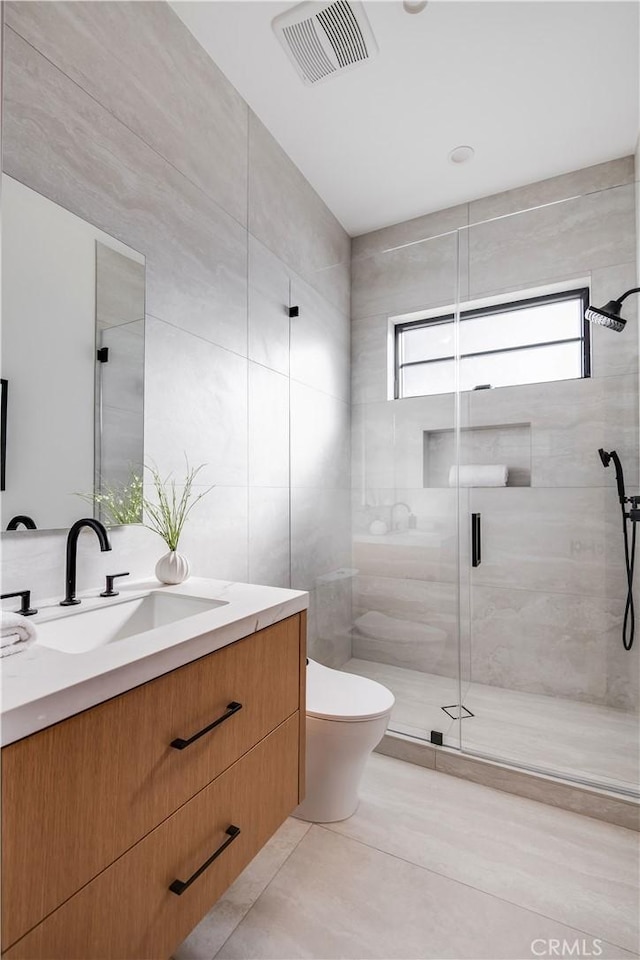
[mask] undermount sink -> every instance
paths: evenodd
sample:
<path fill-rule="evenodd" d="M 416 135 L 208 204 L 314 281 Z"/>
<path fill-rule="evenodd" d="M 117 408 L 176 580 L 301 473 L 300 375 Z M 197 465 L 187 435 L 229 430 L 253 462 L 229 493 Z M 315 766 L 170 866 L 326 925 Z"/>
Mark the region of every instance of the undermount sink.
<path fill-rule="evenodd" d="M 38 644 L 66 653 L 80 654 L 175 622 L 226 605 L 226 601 L 199 598 L 153 591 L 147 595 L 113 601 L 109 605 L 85 610 L 79 609 L 53 619 L 36 623 Z"/>

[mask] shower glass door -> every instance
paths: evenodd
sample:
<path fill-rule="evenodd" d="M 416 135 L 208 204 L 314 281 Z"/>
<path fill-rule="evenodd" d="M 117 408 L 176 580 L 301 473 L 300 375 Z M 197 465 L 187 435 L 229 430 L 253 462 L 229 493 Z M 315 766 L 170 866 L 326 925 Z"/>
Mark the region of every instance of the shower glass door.
<path fill-rule="evenodd" d="M 459 726 L 463 752 L 621 792 L 638 792 L 638 689 L 640 641 L 626 652 L 621 637 L 627 590 L 622 523 L 613 466 L 605 470 L 597 450 L 616 450 L 624 466 L 628 494 L 639 493 L 637 297 L 626 299 L 622 313 L 628 322 L 622 333 L 583 322 L 584 303 L 604 304 L 637 284 L 633 164 L 620 161 L 605 166 L 612 185 L 599 190 L 605 174 L 598 168 L 470 204 L 470 226 L 459 231 L 460 304 L 459 431 L 460 590 L 462 622 L 461 667 L 463 718 Z"/>
<path fill-rule="evenodd" d="M 354 240 L 353 357 L 353 591 L 352 658 L 343 668 L 380 681 L 393 691 L 396 701 L 390 725 L 393 733 L 460 747 L 460 584 L 456 461 L 458 444 L 457 361 L 458 233 L 455 227 L 466 221 L 436 214 L 399 226 L 393 243 L 385 230 L 383 243 L 376 234 Z"/>

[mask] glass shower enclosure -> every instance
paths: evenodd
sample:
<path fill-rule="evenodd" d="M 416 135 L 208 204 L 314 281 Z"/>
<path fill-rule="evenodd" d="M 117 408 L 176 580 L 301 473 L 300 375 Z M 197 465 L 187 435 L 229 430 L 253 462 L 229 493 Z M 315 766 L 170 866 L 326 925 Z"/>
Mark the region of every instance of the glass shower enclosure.
<path fill-rule="evenodd" d="M 397 696 L 390 732 L 483 758 L 628 795 L 637 795 L 639 746 L 638 689 L 640 640 L 628 652 L 621 641 L 627 586 L 620 507 L 613 470 L 606 470 L 597 450 L 616 450 L 623 464 L 628 493 L 639 493 L 637 297 L 624 302 L 625 329 L 621 333 L 583 321 L 586 303 L 603 304 L 637 285 L 634 170 L 615 160 L 605 187 L 588 170 L 526 188 L 428 216 L 354 241 L 354 342 L 361 345 L 354 357 L 353 456 L 353 583 L 352 658 L 343 668 L 384 682 Z"/>

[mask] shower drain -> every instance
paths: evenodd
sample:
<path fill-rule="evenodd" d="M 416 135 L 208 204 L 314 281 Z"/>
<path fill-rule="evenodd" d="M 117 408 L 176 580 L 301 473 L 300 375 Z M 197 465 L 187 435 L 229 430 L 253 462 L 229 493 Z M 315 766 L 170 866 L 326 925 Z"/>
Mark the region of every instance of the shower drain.
<path fill-rule="evenodd" d="M 441 708 L 451 719 L 463 719 L 476 716 L 463 705 L 456 704 L 454 705 L 442 706 Z"/>

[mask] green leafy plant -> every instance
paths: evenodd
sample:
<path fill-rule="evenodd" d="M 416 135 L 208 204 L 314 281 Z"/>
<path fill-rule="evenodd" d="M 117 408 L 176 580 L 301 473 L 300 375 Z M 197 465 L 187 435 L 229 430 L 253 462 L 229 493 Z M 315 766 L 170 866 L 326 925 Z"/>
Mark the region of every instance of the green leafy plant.
<path fill-rule="evenodd" d="M 87 502 L 99 505 L 104 521 L 108 526 L 113 526 L 127 524 L 141 524 L 143 520 L 144 497 L 143 490 L 143 477 L 133 470 L 127 483 L 111 483 L 101 479 L 101 492 L 88 494 L 78 493 L 77 495 Z"/>
<path fill-rule="evenodd" d="M 186 521 L 192 509 L 215 485 L 210 486 L 192 499 L 194 481 L 206 464 L 191 469 L 187 460 L 185 481 L 177 482 L 171 474 L 163 478 L 155 463 L 147 463 L 144 468 L 149 472 L 154 496 L 145 496 L 143 478 L 135 469 L 127 483 L 101 483 L 101 493 L 76 494 L 87 502 L 99 505 L 107 526 L 136 523 L 143 525 L 160 536 L 171 551 L 177 550 L 180 537 Z"/>
<path fill-rule="evenodd" d="M 144 525 L 159 535 L 165 542 L 171 551 L 177 550 L 180 537 L 185 523 L 193 507 L 208 493 L 213 489 L 213 485 L 200 493 L 192 501 L 194 480 L 206 464 L 202 464 L 195 468 L 190 468 L 187 460 L 187 473 L 184 481 L 180 486 L 170 474 L 164 479 L 154 464 L 147 464 L 146 468 L 151 475 L 155 498 L 143 497 Z"/>

